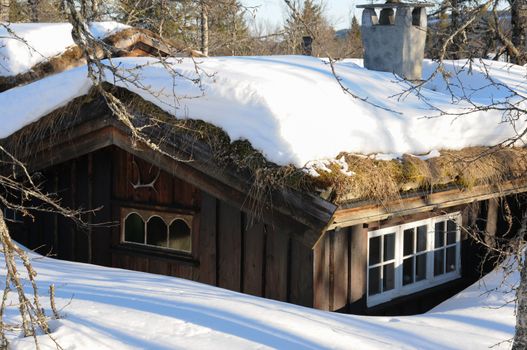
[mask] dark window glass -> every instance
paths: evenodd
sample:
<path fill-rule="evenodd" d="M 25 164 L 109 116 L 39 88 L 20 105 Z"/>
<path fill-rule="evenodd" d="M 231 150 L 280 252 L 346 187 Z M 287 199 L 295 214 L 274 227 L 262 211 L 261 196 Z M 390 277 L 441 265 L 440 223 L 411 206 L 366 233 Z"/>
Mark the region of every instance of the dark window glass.
<path fill-rule="evenodd" d="M 428 226 L 425 225 L 417 227 L 417 247 L 416 251 L 419 252 L 425 251 L 427 248 L 427 227 Z"/>
<path fill-rule="evenodd" d="M 445 245 L 444 244 L 445 222 L 444 221 L 440 222 L 437 222 L 435 225 L 435 248 L 443 247 Z"/>
<path fill-rule="evenodd" d="M 451 272 L 456 270 L 456 247 L 454 246 L 446 249 L 446 273 Z"/>
<path fill-rule="evenodd" d="M 169 248 L 170 248 L 182 251 L 191 252 L 191 232 L 189 227 L 183 220 L 177 219 L 170 224 L 169 233 Z"/>
<path fill-rule="evenodd" d="M 416 257 L 416 263 L 415 282 L 420 281 L 426 279 L 427 259 L 427 254 L 421 254 Z"/>
<path fill-rule="evenodd" d="M 5 208 L 4 211 L 4 216 L 6 220 L 10 220 L 15 221 L 15 211 L 9 208 Z"/>
<path fill-rule="evenodd" d="M 414 253 L 414 228 L 410 229 L 404 230 L 404 234 L 403 251 L 404 256 L 410 255 Z"/>
<path fill-rule="evenodd" d="M 167 247 L 167 226 L 163 220 L 157 216 L 152 216 L 147 223 L 147 244 L 150 245 L 163 247 Z"/>
<path fill-rule="evenodd" d="M 374 268 L 369 269 L 368 292 L 369 295 L 374 295 L 380 293 L 380 281 L 381 277 L 380 276 L 380 267 L 376 267 Z"/>
<path fill-rule="evenodd" d="M 403 264 L 403 285 L 405 285 L 410 284 L 414 282 L 414 274 L 413 269 L 414 261 L 414 257 L 412 257 L 404 259 Z"/>
<path fill-rule="evenodd" d="M 456 238 L 457 226 L 455 222 L 451 220 L 450 219 L 447 223 L 447 245 L 450 245 L 455 243 L 456 242 Z"/>
<path fill-rule="evenodd" d="M 133 214 L 128 215 L 125 221 L 125 241 L 129 242 L 145 244 L 144 220 L 136 213 L 131 213 Z"/>
<path fill-rule="evenodd" d="M 377 264 L 381 262 L 381 236 L 377 236 L 379 237 L 374 237 L 370 238 L 369 243 L 370 241 L 369 256 L 369 265 L 373 265 Z"/>
<path fill-rule="evenodd" d="M 391 234 L 384 235 L 384 260 L 382 261 L 388 261 L 394 259 L 395 255 L 395 233 L 391 233 Z"/>
<path fill-rule="evenodd" d="M 444 249 L 437 251 L 434 252 L 434 276 L 436 276 L 440 275 L 444 273 Z"/>
<path fill-rule="evenodd" d="M 394 280 L 395 274 L 394 263 L 389 263 L 391 264 L 384 265 L 383 268 L 383 292 L 386 291 L 391 290 L 393 289 L 395 285 L 395 281 Z"/>

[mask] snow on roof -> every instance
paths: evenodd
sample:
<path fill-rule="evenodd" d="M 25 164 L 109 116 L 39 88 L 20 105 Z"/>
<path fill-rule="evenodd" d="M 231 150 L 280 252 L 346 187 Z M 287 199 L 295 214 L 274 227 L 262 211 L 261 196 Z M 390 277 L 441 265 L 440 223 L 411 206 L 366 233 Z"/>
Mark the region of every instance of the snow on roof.
<path fill-rule="evenodd" d="M 72 26 L 68 23 L 11 23 L 9 24 L 0 24 L 0 76 L 12 76 L 26 71 L 35 65 L 49 58 L 61 53 L 74 44 L 71 34 L 72 30 Z M 130 26 L 115 22 L 94 22 L 89 25 L 90 30 L 94 36 L 100 39 L 126 28 Z"/>
<path fill-rule="evenodd" d="M 499 269 L 486 276 L 482 280 L 429 312 L 421 315 L 397 317 L 371 317 L 332 313 L 242 294 L 211 286 L 178 278 L 52 259 L 31 253 L 40 291 L 46 291 L 52 282 L 56 287 L 55 302 L 63 318 L 50 321 L 53 339 L 64 349 L 237 349 L 347 349 L 352 348 L 364 350 L 380 349 L 509 349 L 508 339 L 513 336 L 515 323 L 513 293 L 506 289 L 520 281 L 518 272 L 506 276 Z M 21 338 L 18 331 L 8 334 L 10 349 L 34 349 L 33 337 Z M 18 321 L 16 293 L 10 293 L 4 322 Z M 39 335 L 38 339 L 41 349 L 56 349 L 56 345 L 47 335 Z M 50 315 L 49 298 L 41 297 L 46 314 Z M 5 281 L 5 268 L 0 273 Z"/>
<path fill-rule="evenodd" d="M 327 62 L 318 58 L 298 56 L 271 56 L 267 57 L 224 57 L 199 59 L 197 70 L 193 59 L 171 60 L 172 68 L 183 76 L 174 77 L 154 58 L 119 58 L 112 61 L 119 66 L 123 75 L 137 76 L 142 87 L 109 77 L 107 81 L 127 88 L 179 118 L 201 119 L 220 127 L 234 140 L 247 139 L 271 161 L 281 165 L 291 164 L 302 167 L 311 161 L 321 159 L 334 159 L 342 151 L 361 154 L 387 154 L 392 157 L 404 154 L 425 154 L 434 150 L 493 145 L 511 136 L 526 125 L 524 120 L 517 120 L 513 128 L 501 111 L 480 111 L 462 116 L 450 115 L 438 116 L 438 109 L 452 113 L 469 111 L 473 106 L 466 101 L 453 98 L 441 76 L 436 76 L 420 92 L 420 98 L 413 93 L 397 97 L 409 88 L 408 83 L 399 81 L 393 74 L 366 70 L 354 61 L 344 61 L 335 64 L 335 69 L 343 86 L 366 102 L 349 95 L 338 85 Z M 6 121 L 0 128 L 1 139 L 89 90 L 85 68 L 78 68 L 0 94 L 0 104 L 7 110 L 3 114 Z M 469 68 L 464 61 L 448 61 L 445 68 L 452 73 L 450 89 L 456 97 L 469 96 L 474 104 L 483 106 L 500 101 L 515 101 L 527 95 L 525 75 L 526 68 L 489 61 L 474 62 Z M 436 63 L 427 60 L 424 64 L 425 77 L 435 69 Z M 35 96 L 36 91 L 49 91 L 48 96 Z M 486 75 L 486 70 L 497 85 L 492 85 Z M 194 78 L 202 78 L 199 85 Z"/>

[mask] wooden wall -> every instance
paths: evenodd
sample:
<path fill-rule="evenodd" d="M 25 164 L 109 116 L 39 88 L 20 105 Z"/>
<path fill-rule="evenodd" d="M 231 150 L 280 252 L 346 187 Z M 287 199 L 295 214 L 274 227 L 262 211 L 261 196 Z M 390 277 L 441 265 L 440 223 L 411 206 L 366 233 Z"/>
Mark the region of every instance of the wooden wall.
<path fill-rule="evenodd" d="M 100 208 L 93 214 L 83 216 L 85 221 L 93 225 L 83 228 L 75 226 L 71 221 L 53 214 L 39 214 L 34 222 L 26 222 L 27 229 L 18 235 L 18 239 L 33 248 L 40 247 L 41 254 L 51 251 L 59 258 L 180 277 L 258 296 L 309 306 L 313 305 L 313 257 L 312 250 L 301 241 L 297 232 L 289 232 L 287 228 L 277 226 L 257 220 L 238 208 L 218 199 L 182 180 L 163 171 L 138 158 L 115 147 L 109 147 L 46 170 L 42 178 L 47 191 L 61 196 L 64 205 L 74 208 Z M 156 210 L 175 210 L 194 215 L 193 228 L 193 255 L 183 255 L 160 249 L 122 244 L 120 240 L 120 207 Z M 140 176 L 142 184 L 157 178 L 154 189 L 145 187 L 133 189 Z"/>
<path fill-rule="evenodd" d="M 372 222 L 339 229 L 326 232 L 324 238 L 319 241 L 314 250 L 314 306 L 319 309 L 359 314 L 392 315 L 414 314 L 426 311 L 475 281 L 479 276 L 479 265 L 481 252 L 474 242 L 468 238 L 466 232 L 462 234 L 461 260 L 462 272 L 461 279 L 411 295 L 402 297 L 384 304 L 368 309 L 366 303 L 367 277 L 367 257 L 368 231 L 402 224 L 444 214 L 445 212 L 438 213 L 428 212 L 415 215 L 395 218 L 378 222 Z M 449 212 L 462 211 L 463 227 L 478 225 L 484 228 L 487 222 L 495 220 L 487 217 L 488 205 L 476 203 L 469 206 L 449 208 Z"/>

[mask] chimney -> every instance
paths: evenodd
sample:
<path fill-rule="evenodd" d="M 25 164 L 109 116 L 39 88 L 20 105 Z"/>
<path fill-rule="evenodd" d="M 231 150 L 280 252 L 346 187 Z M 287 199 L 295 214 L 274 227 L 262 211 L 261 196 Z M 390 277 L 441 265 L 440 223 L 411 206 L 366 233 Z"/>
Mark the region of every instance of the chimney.
<path fill-rule="evenodd" d="M 361 31 L 364 50 L 364 66 L 368 69 L 395 73 L 401 77 L 410 80 L 422 80 L 422 61 L 424 57 L 424 51 L 426 38 L 427 22 L 426 8 L 434 5 L 427 3 L 401 3 L 390 0 L 384 4 L 370 4 L 356 6 L 363 9 Z M 379 18 L 376 13 L 379 9 Z"/>
<path fill-rule="evenodd" d="M 302 47 L 303 55 L 310 56 L 312 56 L 312 46 L 313 38 L 310 36 L 303 36 L 302 39 Z"/>

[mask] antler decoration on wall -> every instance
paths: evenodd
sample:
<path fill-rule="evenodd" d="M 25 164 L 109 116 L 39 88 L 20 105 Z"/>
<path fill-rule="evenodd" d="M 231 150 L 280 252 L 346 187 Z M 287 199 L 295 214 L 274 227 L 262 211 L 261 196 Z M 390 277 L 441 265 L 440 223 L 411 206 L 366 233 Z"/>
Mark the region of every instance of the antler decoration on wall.
<path fill-rule="evenodd" d="M 148 183 L 141 183 L 141 173 L 138 165 L 134 159 L 133 158 L 132 163 L 136 169 L 137 170 L 138 178 L 136 183 L 134 183 L 130 181 L 130 183 L 134 189 L 135 190 L 141 188 L 150 188 L 157 192 L 156 188 L 154 186 L 160 175 L 160 171 L 159 167 L 156 175 L 152 181 Z"/>

